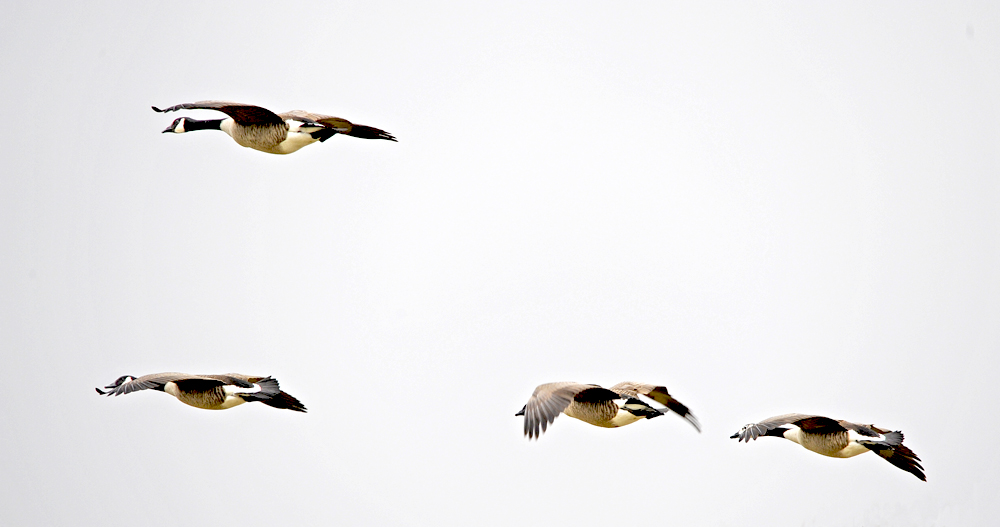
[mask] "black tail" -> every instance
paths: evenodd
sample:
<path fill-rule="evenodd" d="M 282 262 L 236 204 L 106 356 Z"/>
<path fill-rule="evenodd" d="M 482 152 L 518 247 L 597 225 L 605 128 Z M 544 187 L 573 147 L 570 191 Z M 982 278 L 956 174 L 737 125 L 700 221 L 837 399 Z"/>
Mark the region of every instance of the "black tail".
<path fill-rule="evenodd" d="M 693 426 L 694 426 L 699 433 L 701 432 L 701 426 L 697 419 L 690 411 L 688 407 L 675 399 L 671 396 L 670 395 L 665 404 L 668 409 L 678 414 L 684 418 Z"/>
<path fill-rule="evenodd" d="M 249 402 L 255 401 L 263 403 L 274 408 L 285 409 L 302 412 L 306 412 L 305 406 L 295 398 L 280 390 L 279 384 L 277 380 L 271 377 L 267 377 L 255 383 L 261 388 L 259 392 L 241 395 L 245 400 Z"/>
<path fill-rule="evenodd" d="M 272 407 L 280 409 L 286 409 L 305 413 L 307 410 L 305 406 L 296 398 L 282 391 L 277 395 L 269 399 L 261 401 L 265 404 Z"/>
<path fill-rule="evenodd" d="M 350 132 L 346 135 L 367 139 L 383 139 L 396 142 L 397 140 L 394 136 L 383 130 L 372 127 L 361 125 L 352 125 Z"/>
<path fill-rule="evenodd" d="M 887 441 L 858 441 L 863 445 L 876 453 L 898 468 L 899 468 L 912 474 L 922 481 L 926 481 L 926 477 L 921 466 L 919 457 L 911 450 L 907 447 L 901 444 L 902 433 L 897 432 L 892 432 L 886 435 Z M 896 433 L 901 441 L 897 444 L 892 444 L 897 437 Z"/>

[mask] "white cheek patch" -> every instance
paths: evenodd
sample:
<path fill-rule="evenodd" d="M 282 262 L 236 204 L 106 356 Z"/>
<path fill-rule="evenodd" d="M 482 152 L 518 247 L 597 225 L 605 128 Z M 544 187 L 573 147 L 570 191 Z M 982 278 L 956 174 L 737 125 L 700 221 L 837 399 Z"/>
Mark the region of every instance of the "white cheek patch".
<path fill-rule="evenodd" d="M 174 130 L 175 133 L 185 133 L 186 131 L 184 127 L 186 120 L 187 119 L 181 118 Z"/>

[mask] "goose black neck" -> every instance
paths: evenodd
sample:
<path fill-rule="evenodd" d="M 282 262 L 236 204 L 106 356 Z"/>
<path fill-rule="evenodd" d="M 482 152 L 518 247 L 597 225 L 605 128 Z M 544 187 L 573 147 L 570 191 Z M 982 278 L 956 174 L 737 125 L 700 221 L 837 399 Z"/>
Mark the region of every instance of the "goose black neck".
<path fill-rule="evenodd" d="M 214 130 L 221 130 L 222 119 L 204 120 L 198 120 L 185 117 L 184 126 L 185 131 L 191 131 L 211 129 Z"/>
<path fill-rule="evenodd" d="M 777 427 L 779 428 L 769 429 L 761 436 L 784 437 L 784 433 L 788 430 L 787 428 Z"/>

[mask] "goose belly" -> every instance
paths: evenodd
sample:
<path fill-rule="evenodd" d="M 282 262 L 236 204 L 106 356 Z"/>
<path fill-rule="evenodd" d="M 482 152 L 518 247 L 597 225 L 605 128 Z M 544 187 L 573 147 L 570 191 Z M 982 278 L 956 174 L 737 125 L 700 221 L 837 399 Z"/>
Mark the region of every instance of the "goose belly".
<path fill-rule="evenodd" d="M 289 137 L 288 124 L 260 126 L 256 125 L 242 126 L 237 124 L 231 119 L 225 119 L 219 127 L 242 146 L 273 154 L 283 154 L 293 152 L 305 144 L 290 150 L 281 148 L 281 146 Z"/>
<path fill-rule="evenodd" d="M 609 428 L 613 428 L 628 425 L 644 418 L 636 416 L 627 411 L 622 409 L 612 401 L 607 401 L 606 403 L 596 404 L 586 404 L 572 403 L 564 410 L 564 414 L 596 426 Z"/>
<path fill-rule="evenodd" d="M 240 397 L 227 394 L 225 390 L 220 386 L 210 390 L 200 391 L 183 391 L 179 390 L 175 383 L 169 382 L 164 387 L 164 391 L 176 397 L 180 402 L 197 408 L 215 410 L 227 409 L 236 406 L 246 401 Z"/>
<path fill-rule="evenodd" d="M 866 447 L 854 441 L 854 433 L 843 432 L 819 434 L 802 432 L 801 430 L 795 430 L 797 438 L 793 438 L 786 436 L 809 450 L 829 457 L 846 458 L 855 456 L 868 451 Z"/>

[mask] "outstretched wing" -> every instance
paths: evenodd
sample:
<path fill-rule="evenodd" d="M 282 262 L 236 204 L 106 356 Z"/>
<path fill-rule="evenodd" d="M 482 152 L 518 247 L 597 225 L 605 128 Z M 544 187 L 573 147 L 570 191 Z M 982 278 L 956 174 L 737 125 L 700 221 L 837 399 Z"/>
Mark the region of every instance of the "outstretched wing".
<path fill-rule="evenodd" d="M 912 474 L 922 481 L 926 481 L 926 477 L 921 466 L 919 457 L 910 449 L 902 444 L 903 438 L 902 432 L 896 431 L 885 433 L 885 441 L 869 440 L 859 440 L 858 442 L 879 455 L 895 466 Z"/>
<path fill-rule="evenodd" d="M 306 407 L 296 398 L 281 390 L 278 381 L 270 376 L 251 376 L 235 373 L 217 375 L 203 375 L 207 377 L 217 379 L 226 384 L 230 384 L 243 388 L 259 387 L 259 391 L 240 395 L 247 401 L 258 401 L 275 408 L 306 412 Z"/>
<path fill-rule="evenodd" d="M 890 432 L 886 429 L 881 429 L 873 425 L 863 425 L 850 422 L 844 420 L 840 420 L 836 423 L 846 430 L 851 430 L 861 435 L 869 437 L 879 437 Z"/>
<path fill-rule="evenodd" d="M 546 430 L 548 425 L 575 400 L 582 402 L 594 402 L 615 400 L 621 397 L 617 393 L 595 385 L 589 385 L 572 382 L 545 383 L 537 387 L 525 407 L 524 412 L 524 433 L 531 439 L 537 438 Z"/>
<path fill-rule="evenodd" d="M 165 384 L 169 382 L 181 382 L 189 380 L 197 382 L 210 382 L 222 384 L 218 380 L 203 376 L 172 372 L 151 374 L 129 380 L 128 377 L 121 377 L 113 384 L 105 386 L 106 392 L 98 389 L 98 393 L 105 395 L 117 395 L 128 394 L 137 391 L 148 389 L 153 389 L 162 390 Z"/>
<path fill-rule="evenodd" d="M 834 420 L 819 416 L 793 413 L 771 417 L 757 423 L 746 424 L 739 432 L 730 437 L 740 440 L 748 442 L 752 439 L 754 440 L 768 431 L 788 424 L 794 424 L 801 427 L 798 423 L 804 422 L 808 427 L 817 427 L 824 423 L 828 423 L 838 424 Z"/>
<path fill-rule="evenodd" d="M 363 125 L 358 125 L 342 118 L 308 112 L 300 110 L 294 110 L 280 114 L 280 118 L 298 120 L 308 124 L 317 124 L 329 129 L 333 130 L 338 133 L 366 139 L 383 139 L 396 141 L 395 137 L 391 134 L 380 129 Z"/>
<path fill-rule="evenodd" d="M 211 379 L 219 381 L 223 384 L 236 386 L 240 388 L 253 388 L 254 385 L 271 377 L 251 376 L 235 373 L 229 373 L 225 374 L 203 374 L 196 377 Z"/>
<path fill-rule="evenodd" d="M 284 119 L 270 110 L 258 106 L 240 103 L 224 101 L 198 101 L 200 102 L 179 104 L 162 110 L 154 106 L 153 110 L 159 112 L 170 112 L 183 109 L 208 109 L 221 111 L 230 117 L 239 124 L 247 126 L 256 125 L 280 125 L 284 123 Z"/>
<path fill-rule="evenodd" d="M 341 118 L 299 110 L 292 111 L 283 113 L 278 116 L 284 119 L 291 119 L 300 121 L 306 123 L 314 124 L 335 130 L 336 132 L 346 134 L 350 132 L 353 125 L 350 121 Z"/>
<path fill-rule="evenodd" d="M 268 377 L 254 381 L 261 387 L 261 391 L 257 400 L 269 406 L 280 409 L 286 409 L 305 413 L 307 409 L 298 399 L 281 390 L 277 380 L 271 377 Z"/>
<path fill-rule="evenodd" d="M 616 384 L 609 389 L 625 397 L 637 398 L 640 395 L 646 396 L 655 401 L 666 406 L 670 410 L 680 415 L 690 422 L 699 432 L 701 431 L 700 424 L 687 407 L 669 394 L 666 387 L 656 385 L 627 381 Z M 665 413 L 661 409 L 661 413 Z"/>

